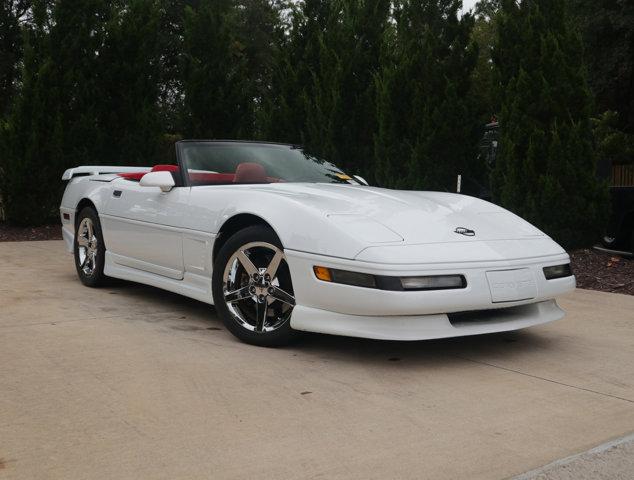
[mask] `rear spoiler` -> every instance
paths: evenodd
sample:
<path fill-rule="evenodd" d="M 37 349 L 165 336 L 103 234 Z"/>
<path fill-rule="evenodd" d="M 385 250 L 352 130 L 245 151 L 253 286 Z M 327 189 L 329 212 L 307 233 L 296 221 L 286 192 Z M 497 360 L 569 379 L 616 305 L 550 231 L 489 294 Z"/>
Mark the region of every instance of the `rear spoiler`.
<path fill-rule="evenodd" d="M 133 167 L 111 166 L 80 166 L 68 169 L 63 173 L 62 178 L 63 181 L 67 181 L 79 176 L 84 176 L 106 174 L 128 173 L 135 172 L 148 172 L 152 169 L 149 167 Z"/>

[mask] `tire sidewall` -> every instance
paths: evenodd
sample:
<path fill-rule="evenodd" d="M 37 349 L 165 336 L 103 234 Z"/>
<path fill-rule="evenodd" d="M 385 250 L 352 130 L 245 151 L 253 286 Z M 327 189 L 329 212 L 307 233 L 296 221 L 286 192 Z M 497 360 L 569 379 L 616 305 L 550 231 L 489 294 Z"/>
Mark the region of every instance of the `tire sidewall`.
<path fill-rule="evenodd" d="M 103 284 L 105 277 L 104 273 L 105 253 L 105 246 L 98 214 L 92 207 L 86 207 L 80 211 L 75 225 L 74 246 L 73 250 L 76 270 L 80 281 L 85 285 L 91 287 L 97 287 Z M 97 249 L 98 249 L 96 266 L 91 276 L 86 275 L 81 268 L 79 258 L 78 232 L 79 226 L 84 218 L 90 218 L 94 226 L 94 232 L 98 241 Z"/>
<path fill-rule="evenodd" d="M 290 318 L 275 331 L 264 333 L 258 333 L 250 331 L 240 326 L 233 318 L 224 300 L 223 279 L 225 268 L 231 256 L 241 247 L 251 242 L 262 241 L 276 246 L 283 251 L 283 245 L 273 230 L 265 226 L 257 225 L 255 226 L 247 227 L 233 234 L 221 248 L 214 262 L 212 278 L 212 292 L 216 311 L 228 330 L 241 340 L 247 343 L 260 346 L 272 347 L 287 344 L 298 336 L 298 332 L 292 329 L 290 325 Z"/>

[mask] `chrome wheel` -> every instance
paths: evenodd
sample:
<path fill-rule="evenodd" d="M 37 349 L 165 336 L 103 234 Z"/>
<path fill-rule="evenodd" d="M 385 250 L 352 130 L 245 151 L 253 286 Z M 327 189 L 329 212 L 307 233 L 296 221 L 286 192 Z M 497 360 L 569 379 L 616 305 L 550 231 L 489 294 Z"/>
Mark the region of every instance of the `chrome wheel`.
<path fill-rule="evenodd" d="M 98 239 L 96 235 L 94 223 L 91 218 L 86 217 L 82 219 L 77 230 L 77 238 L 79 262 L 79 267 L 85 275 L 89 276 L 93 275 L 97 266 L 98 244 Z"/>
<path fill-rule="evenodd" d="M 277 330 L 288 321 L 295 303 L 290 279 L 290 275 L 283 251 L 275 245 L 265 242 L 251 242 L 240 247 L 228 260 L 223 276 L 223 295 L 225 303 L 233 319 L 242 327 L 252 332 L 261 333 L 267 333 Z"/>

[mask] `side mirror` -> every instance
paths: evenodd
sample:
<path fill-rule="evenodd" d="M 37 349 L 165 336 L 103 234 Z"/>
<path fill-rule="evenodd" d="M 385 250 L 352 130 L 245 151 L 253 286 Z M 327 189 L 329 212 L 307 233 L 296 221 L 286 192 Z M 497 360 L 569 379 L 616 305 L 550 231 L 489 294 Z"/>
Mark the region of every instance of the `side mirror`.
<path fill-rule="evenodd" d="M 139 184 L 145 187 L 158 187 L 164 192 L 169 192 L 175 185 L 173 177 L 171 173 L 167 171 L 158 171 L 154 172 L 150 172 L 141 177 Z"/>
<path fill-rule="evenodd" d="M 353 175 L 353 179 L 354 179 L 360 183 L 361 184 L 367 186 L 369 186 L 369 183 L 362 177 L 358 175 Z"/>

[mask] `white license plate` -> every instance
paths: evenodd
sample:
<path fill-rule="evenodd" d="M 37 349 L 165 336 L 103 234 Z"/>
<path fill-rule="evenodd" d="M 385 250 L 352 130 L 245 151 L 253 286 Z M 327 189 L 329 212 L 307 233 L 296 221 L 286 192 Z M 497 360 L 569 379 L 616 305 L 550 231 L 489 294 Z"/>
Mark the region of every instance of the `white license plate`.
<path fill-rule="evenodd" d="M 537 286 L 532 271 L 527 268 L 509 270 L 491 271 L 486 272 L 486 274 L 490 289 L 491 297 L 493 303 L 525 300 L 535 298 L 537 294 Z"/>

